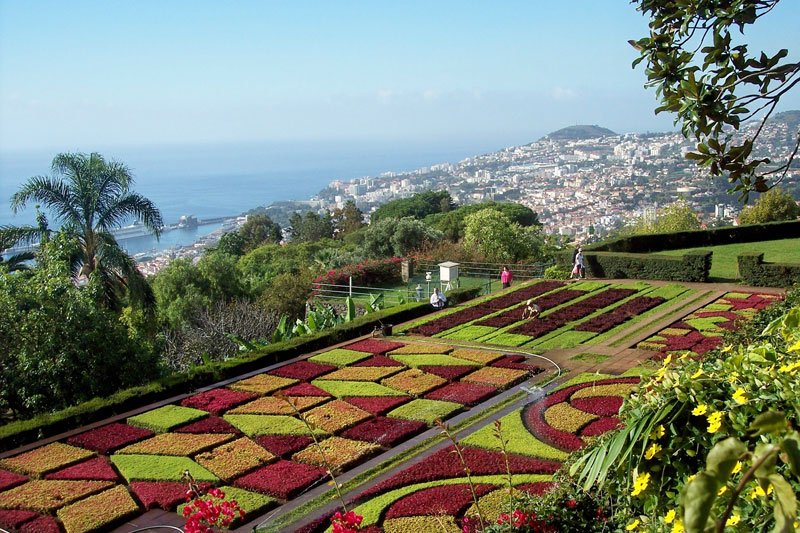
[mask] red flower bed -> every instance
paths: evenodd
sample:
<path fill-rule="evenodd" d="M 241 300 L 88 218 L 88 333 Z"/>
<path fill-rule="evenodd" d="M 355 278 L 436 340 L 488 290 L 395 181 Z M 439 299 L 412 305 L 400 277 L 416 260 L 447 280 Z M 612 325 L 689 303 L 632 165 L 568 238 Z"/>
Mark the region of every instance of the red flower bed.
<path fill-rule="evenodd" d="M 349 366 L 356 367 L 402 367 L 403 365 L 397 361 L 383 355 L 376 355 L 370 358 Z"/>
<path fill-rule="evenodd" d="M 285 460 L 281 460 L 275 463 L 270 464 L 240 478 L 234 482 L 235 486 L 243 489 L 267 494 L 285 500 L 292 498 L 304 489 L 327 474 L 324 469 L 312 466 Z"/>
<path fill-rule="evenodd" d="M 341 436 L 348 439 L 358 440 L 373 443 L 386 447 L 390 447 L 403 440 L 422 431 L 428 427 L 425 423 L 416 421 L 382 417 L 375 417 L 351 428 L 342 433 Z"/>
<path fill-rule="evenodd" d="M 375 260 L 366 260 L 354 265 L 347 265 L 337 270 L 330 270 L 324 275 L 317 277 L 313 283 L 332 284 L 344 284 L 349 283 L 349 278 L 352 278 L 354 284 L 369 285 L 386 281 L 399 280 L 401 275 L 400 266 L 402 259 L 398 257 Z"/>
<path fill-rule="evenodd" d="M 215 415 L 217 415 L 235 406 L 255 399 L 258 396 L 223 388 L 215 388 L 185 399 L 181 403 L 182 406 L 203 410 Z"/>
<path fill-rule="evenodd" d="M 271 371 L 267 374 L 288 378 L 297 379 L 303 381 L 309 381 L 317 377 L 337 369 L 337 366 L 316 363 L 308 361 L 299 361 Z"/>
<path fill-rule="evenodd" d="M 330 397 L 331 395 L 322 389 L 308 383 L 300 383 L 282 390 L 287 396 L 319 396 Z"/>
<path fill-rule="evenodd" d="M 46 479 L 67 480 L 88 480 L 111 481 L 118 481 L 118 476 L 105 457 L 97 457 L 87 461 L 71 466 L 45 476 Z"/>
<path fill-rule="evenodd" d="M 0 470 L 0 492 L 17 486 L 27 481 L 28 479 L 26 476 L 19 474 L 3 470 Z"/>
<path fill-rule="evenodd" d="M 147 511 L 148 510 L 158 508 L 168 511 L 172 510 L 181 503 L 185 502 L 186 485 L 179 482 L 134 482 L 130 484 L 130 488 Z M 205 491 L 213 485 L 209 483 L 201 483 L 200 486 L 201 491 Z"/>
<path fill-rule="evenodd" d="M 482 326 L 487 326 L 491 327 L 502 328 L 510 325 L 522 319 L 521 315 L 522 311 L 518 309 L 514 311 L 516 311 L 516 316 L 498 316 L 487 318 L 483 320 L 476 322 L 475 325 Z"/>
<path fill-rule="evenodd" d="M 611 329 L 642 313 L 659 305 L 666 300 L 661 297 L 654 297 L 641 296 L 624 303 L 610 312 L 593 318 L 581 324 L 577 325 L 574 329 L 580 331 L 586 331 L 602 333 Z"/>
<path fill-rule="evenodd" d="M 554 487 L 554 484 L 550 482 L 539 482 L 535 483 L 531 483 L 519 485 L 515 488 L 524 491 L 532 495 L 542 495 L 550 490 Z"/>
<path fill-rule="evenodd" d="M 290 455 L 304 448 L 314 441 L 311 437 L 304 436 L 282 435 L 270 435 L 266 436 L 261 436 L 253 437 L 254 441 L 275 455 L 279 457 Z"/>
<path fill-rule="evenodd" d="M 175 433 L 185 433 L 202 434 L 206 433 L 225 434 L 229 433 L 238 435 L 242 434 L 239 430 L 222 418 L 216 417 L 207 417 L 198 421 L 181 427 L 174 430 Z"/>
<path fill-rule="evenodd" d="M 566 283 L 559 281 L 543 281 L 530 286 L 524 287 L 510 293 L 492 299 L 479 305 L 495 310 L 503 309 L 515 305 L 532 298 L 535 298 L 543 294 L 564 286 Z"/>
<path fill-rule="evenodd" d="M 117 449 L 154 435 L 155 433 L 146 429 L 135 427 L 120 423 L 113 423 L 102 427 L 85 432 L 67 439 L 67 443 L 73 445 L 78 446 L 98 452 L 107 455 L 111 452 Z"/>
<path fill-rule="evenodd" d="M 403 347 L 404 343 L 386 341 L 371 339 L 366 339 L 349 345 L 345 346 L 346 349 L 365 352 L 379 355 L 383 355 L 390 351 Z"/>
<path fill-rule="evenodd" d="M 592 386 L 592 382 L 568 387 L 556 392 L 535 403 L 529 405 L 523 411 L 522 418 L 528 430 L 545 443 L 564 451 L 572 452 L 578 449 L 583 445 L 583 441 L 576 435 L 555 428 L 548 424 L 544 418 L 544 412 L 551 406 L 568 400 L 572 394 L 583 388 Z M 639 377 L 621 378 L 602 380 L 599 384 L 634 383 L 639 383 Z"/>
<path fill-rule="evenodd" d="M 610 396 L 577 398 L 570 401 L 571 405 L 576 408 L 585 412 L 601 416 L 614 416 L 618 414 L 624 400 L 620 397 Z"/>
<path fill-rule="evenodd" d="M 524 370 L 528 371 L 535 375 L 542 372 L 543 369 L 535 365 L 525 362 L 528 360 L 525 356 L 516 354 L 518 355 L 513 355 L 507 356 L 491 364 L 490 366 L 504 368 Z"/>
<path fill-rule="evenodd" d="M 61 533 L 61 530 L 58 524 L 52 516 L 42 516 L 31 521 L 24 523 L 20 529 L 20 533 Z"/>
<path fill-rule="evenodd" d="M 471 372 L 475 371 L 476 367 L 474 366 L 464 366 L 456 365 L 454 366 L 444 365 L 442 366 L 420 366 L 419 368 L 424 371 L 438 376 L 448 380 L 449 381 L 453 381 Z"/>
<path fill-rule="evenodd" d="M 454 382 L 429 393 L 424 397 L 429 399 L 449 401 L 472 406 L 479 404 L 497 393 L 497 389 L 491 386 L 462 382 Z"/>
<path fill-rule="evenodd" d="M 354 405 L 374 415 L 381 415 L 410 400 L 411 398 L 407 396 L 381 397 L 346 397 L 345 400 L 349 403 Z"/>
<path fill-rule="evenodd" d="M 470 488 L 468 484 L 460 484 L 432 487 L 415 492 L 396 501 L 386 512 L 385 519 L 399 518 L 408 516 L 433 515 L 448 515 L 457 516 L 472 504 L 473 498 Z M 487 484 L 476 484 L 475 489 L 476 493 L 479 498 L 495 489 L 495 485 Z"/>
<path fill-rule="evenodd" d="M 563 323 L 559 323 L 546 319 L 529 321 L 508 331 L 510 332 L 508 333 L 526 335 L 535 338 L 545 335 L 563 326 Z"/>
<path fill-rule="evenodd" d="M 615 416 L 607 416 L 594 421 L 589 424 L 581 430 L 580 434 L 583 436 L 599 436 L 617 428 L 622 422 Z"/>
<path fill-rule="evenodd" d="M 23 523 L 39 516 L 37 513 L 29 511 L 15 510 L 0 510 L 0 527 L 8 529 L 18 529 Z"/>
<path fill-rule="evenodd" d="M 465 472 L 453 446 L 448 446 L 360 494 L 358 498 L 373 496 L 403 486 L 420 483 L 463 476 Z M 462 449 L 466 461 L 472 475 L 491 475 L 506 471 L 505 459 L 501 453 L 476 448 L 466 447 Z M 535 474 L 552 474 L 560 468 L 561 462 L 536 459 L 510 454 L 508 458 L 512 474 L 522 473 Z"/>
<path fill-rule="evenodd" d="M 418 335 L 431 336 L 452 328 L 482 317 L 493 312 L 491 308 L 481 308 L 477 306 L 464 309 L 411 329 L 410 332 Z"/>

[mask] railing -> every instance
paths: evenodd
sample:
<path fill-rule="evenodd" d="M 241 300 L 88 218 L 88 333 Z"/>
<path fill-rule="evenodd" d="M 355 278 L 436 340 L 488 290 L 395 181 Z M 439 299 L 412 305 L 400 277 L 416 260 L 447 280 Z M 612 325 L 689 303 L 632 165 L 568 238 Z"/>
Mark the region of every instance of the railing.
<path fill-rule="evenodd" d="M 372 301 L 375 296 L 383 295 L 383 307 L 390 307 L 402 303 L 412 301 L 417 301 L 417 294 L 411 290 L 408 285 L 405 289 L 391 289 L 371 287 L 365 287 L 352 285 L 352 277 L 349 284 L 345 285 L 318 283 L 312 283 L 313 297 L 325 300 L 335 300 L 344 299 L 349 296 L 357 303 L 368 303 Z"/>
<path fill-rule="evenodd" d="M 507 266 L 515 278 L 520 280 L 524 279 L 539 278 L 543 276 L 545 270 L 554 263 L 540 262 L 529 264 L 510 264 L 475 262 L 459 262 L 459 275 L 464 277 L 499 278 L 501 272 L 504 266 Z M 420 261 L 416 267 L 417 272 L 431 271 L 438 274 L 439 270 L 438 264 L 443 261 Z"/>

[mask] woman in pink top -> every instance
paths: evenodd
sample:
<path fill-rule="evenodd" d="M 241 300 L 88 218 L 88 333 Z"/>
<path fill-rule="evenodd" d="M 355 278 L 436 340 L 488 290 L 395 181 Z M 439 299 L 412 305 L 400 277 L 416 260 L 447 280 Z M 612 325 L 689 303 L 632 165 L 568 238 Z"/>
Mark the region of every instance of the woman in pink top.
<path fill-rule="evenodd" d="M 513 278 L 513 274 L 509 271 L 507 266 L 504 266 L 501 275 L 502 288 L 506 288 L 510 287 Z"/>

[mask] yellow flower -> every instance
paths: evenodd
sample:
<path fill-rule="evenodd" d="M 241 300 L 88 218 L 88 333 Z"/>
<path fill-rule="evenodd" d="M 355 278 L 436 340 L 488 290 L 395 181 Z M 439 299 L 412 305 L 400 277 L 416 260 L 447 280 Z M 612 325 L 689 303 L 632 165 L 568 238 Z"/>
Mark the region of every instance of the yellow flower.
<path fill-rule="evenodd" d="M 736 464 L 732 470 L 732 474 L 736 474 L 740 472 L 742 468 L 742 463 L 739 461 L 737 461 Z"/>
<path fill-rule="evenodd" d="M 664 517 L 664 522 L 668 524 L 672 522 L 675 518 L 676 517 L 676 513 L 675 509 L 670 509 Z"/>
<path fill-rule="evenodd" d="M 732 514 L 728 520 L 727 520 L 725 525 L 728 526 L 733 526 L 737 525 L 740 521 L 740 515 L 738 514 Z"/>
<path fill-rule="evenodd" d="M 656 440 L 664 436 L 665 432 L 665 429 L 663 425 L 659 425 L 652 431 L 650 435 L 650 439 L 655 440 Z"/>
<path fill-rule="evenodd" d="M 668 354 L 666 358 L 663 361 L 663 366 L 665 366 L 671 362 L 672 358 L 672 354 Z"/>
<path fill-rule="evenodd" d="M 689 476 L 688 475 L 686 482 L 687 483 L 688 483 L 695 479 L 696 475 L 697 474 L 693 474 Z"/>
<path fill-rule="evenodd" d="M 656 443 L 653 443 L 648 449 L 645 454 L 645 458 L 650 461 L 660 450 L 661 452 L 662 447 Z"/>
<path fill-rule="evenodd" d="M 707 432 L 714 433 L 720 429 L 721 425 L 722 416 L 724 415 L 724 411 L 719 411 L 709 415 L 707 418 L 708 424 Z"/>
<path fill-rule="evenodd" d="M 744 389 L 740 387 L 735 392 L 732 397 L 737 403 L 741 405 L 747 402 L 748 400 L 746 393 Z"/>
<path fill-rule="evenodd" d="M 675 521 L 675 522 L 672 529 L 671 528 L 671 533 L 684 533 L 685 531 L 681 518 Z"/>
<path fill-rule="evenodd" d="M 766 497 L 766 493 L 758 484 L 754 489 L 749 492 L 748 497 L 752 500 L 753 500 L 759 497 Z"/>
<path fill-rule="evenodd" d="M 722 486 L 718 491 L 718 496 L 720 496 L 726 492 L 727 491 L 727 487 L 726 486 Z"/>
<path fill-rule="evenodd" d="M 644 473 L 639 475 L 635 481 L 634 485 L 634 489 L 631 494 L 631 496 L 637 496 L 646 489 L 649 483 L 650 477 L 651 477 L 649 473 Z"/>
<path fill-rule="evenodd" d="M 691 379 L 695 379 L 700 377 L 701 375 L 702 377 L 703 372 L 702 368 L 700 369 L 698 369 L 695 373 L 691 375 Z"/>
<path fill-rule="evenodd" d="M 732 348 L 732 345 L 728 345 L 724 347 L 721 351 L 724 353 L 730 352 Z"/>
<path fill-rule="evenodd" d="M 640 522 L 637 518 L 635 521 L 627 525 L 626 528 L 627 531 L 631 531 L 637 528 Z"/>
<path fill-rule="evenodd" d="M 692 415 L 696 416 L 700 416 L 706 413 L 708 408 L 705 404 L 700 404 L 692 410 Z"/>

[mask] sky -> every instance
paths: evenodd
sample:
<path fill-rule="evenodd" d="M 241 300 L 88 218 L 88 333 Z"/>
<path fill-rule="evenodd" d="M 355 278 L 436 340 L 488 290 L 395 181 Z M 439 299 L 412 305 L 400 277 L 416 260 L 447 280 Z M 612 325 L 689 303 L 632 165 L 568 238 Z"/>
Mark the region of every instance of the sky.
<path fill-rule="evenodd" d="M 159 1 L 32 1 L 0 0 L 0 152 L 84 149 L 113 146 L 361 139 L 436 142 L 451 140 L 484 141 L 498 147 L 529 142 L 549 132 L 572 124 L 597 124 L 619 132 L 672 130 L 672 117 L 652 113 L 657 103 L 652 90 L 645 90 L 643 68 L 630 69 L 637 54 L 626 41 L 647 35 L 647 20 L 626 0 L 381 2 Z M 795 58 L 800 50 L 800 1 L 785 0 L 756 28 L 748 29 L 747 41 L 772 52 L 787 47 Z M 793 91 L 780 108 L 800 109 L 800 90 Z"/>

